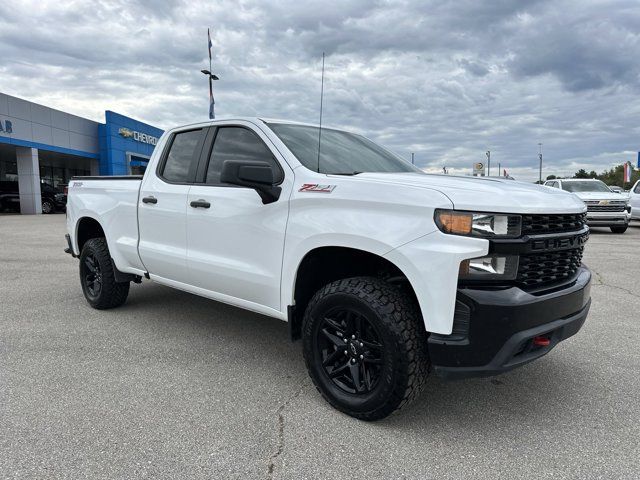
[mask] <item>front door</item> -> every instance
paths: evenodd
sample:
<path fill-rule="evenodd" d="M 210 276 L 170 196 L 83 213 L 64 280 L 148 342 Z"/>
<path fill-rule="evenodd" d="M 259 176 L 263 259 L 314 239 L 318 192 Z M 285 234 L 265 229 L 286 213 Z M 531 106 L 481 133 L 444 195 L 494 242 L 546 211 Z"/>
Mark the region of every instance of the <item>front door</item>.
<path fill-rule="evenodd" d="M 250 125 L 236 125 L 220 126 L 216 130 L 206 169 L 202 171 L 204 183 L 193 185 L 189 193 L 189 205 L 187 209 L 188 267 L 193 285 L 206 289 L 220 299 L 232 303 L 236 299 L 280 311 L 280 284 L 285 233 L 288 216 L 288 200 L 293 182 L 292 173 L 287 164 L 268 147 L 270 141 L 264 134 Z M 222 184 L 220 178 L 222 163 L 227 160 L 268 162 L 272 166 L 276 183 L 282 187 L 282 193 L 277 201 L 265 205 L 256 191 L 252 189 Z M 252 308 L 247 303 L 242 303 L 246 308 Z"/>
<path fill-rule="evenodd" d="M 187 258 L 187 234 L 186 221 L 188 193 L 195 178 L 198 163 L 207 129 L 193 129 L 174 133 L 167 143 L 168 147 L 163 153 L 157 171 L 145 174 L 138 201 L 139 245 L 139 253 L 144 266 L 151 276 L 188 284 Z"/>

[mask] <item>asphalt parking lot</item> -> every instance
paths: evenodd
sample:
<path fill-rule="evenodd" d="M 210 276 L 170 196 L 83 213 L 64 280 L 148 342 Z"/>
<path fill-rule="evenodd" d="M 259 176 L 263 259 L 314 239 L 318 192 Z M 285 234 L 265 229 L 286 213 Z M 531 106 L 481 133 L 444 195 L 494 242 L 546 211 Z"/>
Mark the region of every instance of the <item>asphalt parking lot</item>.
<path fill-rule="evenodd" d="M 431 378 L 422 397 L 409 409 L 378 423 L 363 423 L 331 409 L 315 391 L 304 368 L 300 343 L 290 344 L 285 323 L 150 283 L 132 286 L 128 302 L 118 310 L 95 311 L 84 302 L 77 276 L 77 261 L 63 253 L 64 215 L 34 216 L 0 215 L 0 474 L 1 478 L 372 478 L 640 478 L 640 222 L 620 236 L 594 228 L 584 260 L 594 271 L 593 307 L 583 330 L 537 362 L 496 378 L 449 382 Z"/>

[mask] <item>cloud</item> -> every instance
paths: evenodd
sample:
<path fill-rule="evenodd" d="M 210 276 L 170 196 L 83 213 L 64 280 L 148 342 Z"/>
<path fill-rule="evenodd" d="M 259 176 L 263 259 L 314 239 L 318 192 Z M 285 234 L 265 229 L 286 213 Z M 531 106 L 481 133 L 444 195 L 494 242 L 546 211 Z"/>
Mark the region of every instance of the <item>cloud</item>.
<path fill-rule="evenodd" d="M 324 122 L 366 134 L 408 159 L 414 151 L 417 165 L 440 172 L 445 164 L 452 172 L 469 172 L 473 162 L 485 160 L 484 151 L 492 150 L 492 161 L 527 181 L 537 179 L 537 143 L 544 143 L 545 174 L 566 174 L 578 168 L 601 170 L 632 158 L 640 146 L 640 105 L 637 100 L 640 78 L 640 5 L 635 1 L 476 1 L 364 0 L 312 2 L 286 0 L 194 1 L 160 0 L 40 1 L 0 2 L 0 73 L 1 91 L 101 121 L 107 108 L 164 127 L 206 118 L 208 105 L 207 83 L 199 69 L 207 67 L 206 28 L 212 27 L 215 72 L 222 78 L 215 85 L 218 116 L 252 115 L 317 122 L 319 105 L 320 57 L 327 52 Z"/>

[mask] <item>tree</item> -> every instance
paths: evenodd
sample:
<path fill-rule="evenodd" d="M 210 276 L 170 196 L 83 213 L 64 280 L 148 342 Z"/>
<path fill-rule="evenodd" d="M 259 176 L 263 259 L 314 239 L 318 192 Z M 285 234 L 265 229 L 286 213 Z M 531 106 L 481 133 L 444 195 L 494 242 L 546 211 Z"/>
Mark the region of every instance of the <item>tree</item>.
<path fill-rule="evenodd" d="M 553 180 L 557 178 L 555 175 L 548 175 L 546 178 L 547 182 L 549 180 Z"/>
<path fill-rule="evenodd" d="M 575 173 L 573 178 L 596 178 L 608 185 L 614 185 L 623 187 L 625 189 L 629 189 L 634 183 L 640 179 L 640 171 L 632 168 L 631 182 L 623 182 L 624 174 L 624 164 L 622 164 L 614 167 L 599 174 L 593 171 L 587 173 L 585 169 L 580 169 Z"/>

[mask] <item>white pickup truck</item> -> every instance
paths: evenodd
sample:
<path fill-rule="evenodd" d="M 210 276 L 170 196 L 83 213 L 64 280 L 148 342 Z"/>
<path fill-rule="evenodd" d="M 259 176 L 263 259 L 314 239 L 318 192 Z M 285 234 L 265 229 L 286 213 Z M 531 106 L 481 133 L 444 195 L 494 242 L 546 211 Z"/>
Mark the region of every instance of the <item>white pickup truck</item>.
<path fill-rule="evenodd" d="M 614 192 L 602 180 L 592 179 L 557 179 L 544 182 L 544 186 L 558 188 L 574 194 L 584 202 L 587 207 L 587 225 L 591 227 L 609 227 L 612 233 L 621 234 L 627 230 L 631 214 L 631 208 L 628 195 Z"/>
<path fill-rule="evenodd" d="M 365 421 L 383 418 L 408 403 L 420 390 L 429 371 L 447 378 L 494 375 L 537 359 L 581 328 L 589 311 L 591 274 L 581 261 L 589 230 L 585 223 L 586 207 L 577 197 L 561 190 L 500 179 L 428 175 L 360 135 L 290 122 L 247 118 L 194 124 L 167 131 L 159 141 L 143 177 L 76 177 L 70 182 L 67 210 L 67 252 L 79 258 L 80 280 L 85 297 L 93 308 L 113 308 L 125 303 L 131 281 L 138 282 L 143 278 L 289 322 L 291 339 L 302 339 L 304 359 L 315 386 L 332 406 Z"/>

